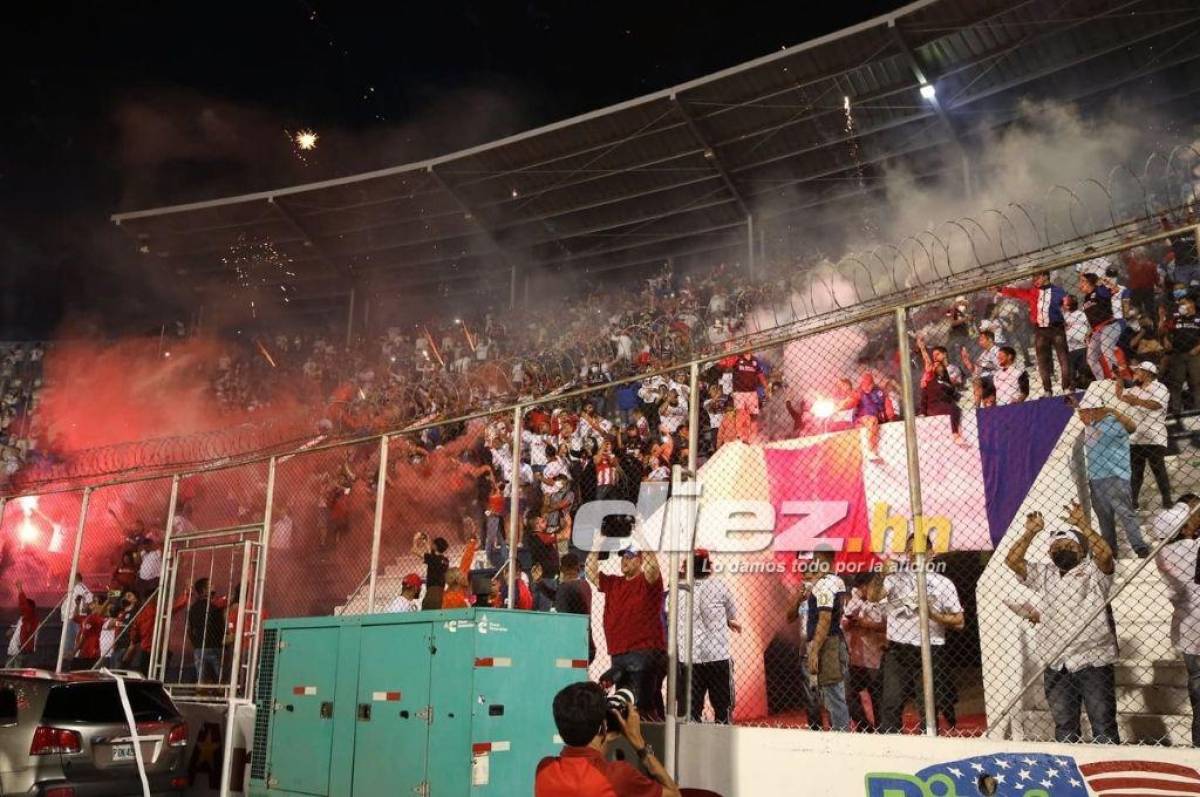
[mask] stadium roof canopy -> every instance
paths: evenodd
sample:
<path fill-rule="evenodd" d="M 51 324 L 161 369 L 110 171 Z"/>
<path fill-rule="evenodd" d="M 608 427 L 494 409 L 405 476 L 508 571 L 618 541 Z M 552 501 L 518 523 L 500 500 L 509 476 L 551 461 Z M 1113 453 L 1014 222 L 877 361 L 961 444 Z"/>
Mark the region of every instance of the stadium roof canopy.
<path fill-rule="evenodd" d="M 508 288 L 510 268 L 595 272 L 654 264 L 668 257 L 745 258 L 750 214 L 761 226 L 786 218 L 799 226 L 815 207 L 848 203 L 880 186 L 881 166 L 904 164 L 918 176 L 947 169 L 945 153 L 979 124 L 1006 124 L 1021 117 L 1024 96 L 1086 103 L 1172 70 L 1177 99 L 1200 90 L 1200 7 L 1176 0 L 923 0 L 864 23 L 680 85 L 510 137 L 432 159 L 316 183 L 112 216 L 156 267 L 166 267 L 197 286 L 230 279 L 227 254 L 242 243 L 269 240 L 295 273 L 296 300 L 314 308 L 343 302 L 352 285 L 369 286 L 373 295 L 442 296 Z M 853 111 L 854 129 L 847 126 L 846 99 Z"/>

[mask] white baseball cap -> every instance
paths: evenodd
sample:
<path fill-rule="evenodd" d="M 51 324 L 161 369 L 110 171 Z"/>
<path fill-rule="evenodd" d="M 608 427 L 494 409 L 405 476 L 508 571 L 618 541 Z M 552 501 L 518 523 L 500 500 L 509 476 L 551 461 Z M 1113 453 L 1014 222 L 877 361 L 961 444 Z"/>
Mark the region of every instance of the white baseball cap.
<path fill-rule="evenodd" d="M 1147 361 L 1143 361 L 1136 366 L 1136 370 L 1144 371 L 1153 375 L 1158 375 L 1158 368 L 1152 363 Z"/>

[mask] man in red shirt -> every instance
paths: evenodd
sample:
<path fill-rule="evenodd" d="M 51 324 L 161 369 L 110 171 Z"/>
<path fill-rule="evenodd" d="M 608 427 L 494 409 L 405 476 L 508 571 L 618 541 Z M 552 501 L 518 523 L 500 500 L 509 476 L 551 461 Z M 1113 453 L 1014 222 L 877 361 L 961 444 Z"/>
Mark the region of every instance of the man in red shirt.
<path fill-rule="evenodd" d="M 81 614 L 76 616 L 75 620 L 80 629 L 71 670 L 90 670 L 100 657 L 100 635 L 104 625 L 107 605 L 98 599 L 94 599 L 90 607 L 90 612 L 85 615 Z"/>
<path fill-rule="evenodd" d="M 733 404 L 739 439 L 749 444 L 753 436 L 757 436 L 757 419 L 760 411 L 759 396 L 759 388 L 768 389 L 768 383 L 764 369 L 751 351 L 743 351 L 726 369 L 732 374 Z"/>
<path fill-rule="evenodd" d="M 660 687 L 666 674 L 666 645 L 662 614 L 664 588 L 656 557 L 627 548 L 620 554 L 621 576 L 600 574 L 598 552 L 592 552 L 587 559 L 586 577 L 605 595 L 603 626 L 617 686 L 631 689 L 636 698 L 638 707 L 648 719 L 659 720 L 666 716 Z"/>
<path fill-rule="evenodd" d="M 129 637 L 129 644 L 123 658 L 123 664 L 125 668 L 148 674 L 153 637 L 153 633 L 156 617 L 156 607 L 157 597 L 152 597 L 143 606 L 141 610 L 134 618 L 130 626 Z"/>
<path fill-rule="evenodd" d="M 535 797 L 678 797 L 680 790 L 640 734 L 640 720 L 636 707 L 630 707 L 628 718 L 614 714 L 624 734 L 653 780 L 625 761 L 608 761 L 605 756 L 607 701 L 604 691 L 597 683 L 581 682 L 564 687 L 553 699 L 553 712 L 556 726 L 565 745 L 559 757 L 547 757 L 538 764 L 535 781 Z"/>
<path fill-rule="evenodd" d="M 18 581 L 16 585 L 18 592 L 17 600 L 19 615 L 19 628 L 14 632 L 18 635 L 16 652 L 13 666 L 22 667 L 27 658 L 31 658 L 36 651 L 35 631 L 38 624 L 35 602 L 24 594 L 22 582 Z"/>

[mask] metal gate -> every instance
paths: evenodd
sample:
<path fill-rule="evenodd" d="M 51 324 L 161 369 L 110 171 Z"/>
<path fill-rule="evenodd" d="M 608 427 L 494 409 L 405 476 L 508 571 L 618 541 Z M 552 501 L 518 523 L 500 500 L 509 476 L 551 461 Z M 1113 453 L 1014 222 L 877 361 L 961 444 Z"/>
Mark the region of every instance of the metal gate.
<path fill-rule="evenodd" d="M 262 525 L 256 524 L 172 537 L 164 551 L 164 577 L 157 607 L 155 640 L 150 677 L 160 679 L 174 697 L 199 702 L 220 702 L 252 698 L 261 622 L 263 560 Z"/>

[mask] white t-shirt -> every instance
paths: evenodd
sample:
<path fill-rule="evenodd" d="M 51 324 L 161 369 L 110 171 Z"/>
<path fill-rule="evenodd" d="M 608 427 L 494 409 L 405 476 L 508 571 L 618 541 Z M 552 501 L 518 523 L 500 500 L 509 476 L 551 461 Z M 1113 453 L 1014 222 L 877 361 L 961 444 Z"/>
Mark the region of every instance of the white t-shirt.
<path fill-rule="evenodd" d="M 536 466 L 545 466 L 547 462 L 546 446 L 551 443 L 551 435 L 532 432 L 528 430 L 524 430 L 522 434 L 523 442 L 528 446 L 530 454 L 530 464 Z"/>
<path fill-rule="evenodd" d="M 401 594 L 396 597 L 384 607 L 384 613 L 397 613 L 414 612 L 420 610 L 420 603 L 415 599 L 408 598 Z"/>
<path fill-rule="evenodd" d="M 1067 345 L 1069 351 L 1076 351 L 1087 347 L 1087 337 L 1091 328 L 1085 313 L 1081 310 L 1069 311 L 1064 311 L 1064 317 L 1066 328 Z"/>
<path fill-rule="evenodd" d="M 117 621 L 113 618 L 107 618 L 102 626 L 99 639 L 100 643 L 100 653 L 101 657 L 108 657 L 113 652 L 117 631 Z"/>
<path fill-rule="evenodd" d="M 886 645 L 886 632 L 881 630 L 870 630 L 848 624 L 844 631 L 852 665 L 872 669 L 880 669 L 884 649 Z M 844 619 L 853 618 L 865 619 L 875 623 L 884 623 L 886 618 L 886 604 L 882 601 L 877 602 L 866 600 L 856 588 L 848 596 L 844 609 Z"/>
<path fill-rule="evenodd" d="M 162 553 L 161 549 L 150 549 L 143 554 L 138 573 L 138 578 L 144 581 L 148 581 L 156 579 L 161 576 L 162 563 Z"/>
<path fill-rule="evenodd" d="M 1120 408 L 1132 417 L 1138 426 L 1130 436 L 1130 445 L 1139 445 L 1167 446 L 1169 441 L 1166 425 L 1166 415 L 1171 391 L 1161 382 L 1155 380 L 1144 386 L 1137 386 L 1124 391 L 1127 395 L 1137 399 L 1154 401 L 1160 405 L 1160 409 L 1154 410 L 1126 404 Z"/>
<path fill-rule="evenodd" d="M 1172 643 L 1181 654 L 1200 655 L 1200 584 L 1196 583 L 1200 562 L 1200 539 L 1189 539 L 1170 543 L 1160 550 L 1156 558 L 1156 563 L 1162 576 L 1167 583 L 1173 608 L 1171 635 Z"/>
<path fill-rule="evenodd" d="M 660 426 L 669 433 L 673 434 L 683 425 L 688 421 L 688 408 L 685 400 L 680 398 L 679 403 L 673 406 L 668 403 L 660 409 Z"/>
<path fill-rule="evenodd" d="M 917 597 L 917 572 L 910 568 L 884 576 L 884 595 L 887 606 L 887 638 L 889 642 L 920 646 L 920 622 Z M 926 581 L 930 611 L 941 613 L 962 613 L 962 608 L 956 588 L 949 579 L 938 573 L 926 572 Z M 931 619 L 929 627 L 931 645 L 939 646 L 945 643 L 945 626 Z"/>
<path fill-rule="evenodd" d="M 1007 338 L 1004 325 L 999 319 L 985 318 L 979 321 L 978 325 L 980 331 L 991 331 L 994 337 L 994 341 L 997 346 L 1002 346 L 1007 345 Z"/>
<path fill-rule="evenodd" d="M 991 374 L 996 393 L 996 404 L 1001 406 L 1017 403 L 1022 400 L 1022 393 L 1021 377 L 1025 375 L 1025 369 L 1012 365 L 1006 367 L 1000 367 Z"/>
<path fill-rule="evenodd" d="M 697 578 L 695 582 L 696 608 L 693 616 L 692 659 L 696 664 L 730 660 L 729 628 L 727 623 L 736 622 L 737 614 L 730 589 L 725 581 L 711 575 L 705 578 Z M 678 627 L 679 657 L 682 662 L 688 662 L 686 622 L 680 622 Z M 679 617 L 686 619 L 691 596 L 682 583 L 679 594 Z"/>
<path fill-rule="evenodd" d="M 563 474 L 570 476 L 570 470 L 566 462 L 559 457 L 547 463 L 543 471 L 542 476 L 544 480 L 542 483 L 542 490 L 547 495 L 553 493 L 557 488 L 554 482 L 556 476 Z M 547 479 L 551 483 L 545 483 Z"/>
<path fill-rule="evenodd" d="M 1076 672 L 1085 668 L 1105 666 L 1115 662 L 1118 654 L 1114 635 L 1107 612 L 1096 613 L 1106 602 L 1114 576 L 1100 571 L 1093 559 L 1087 558 L 1067 573 L 1061 574 L 1056 566 L 1049 562 L 1026 563 L 1027 575 L 1023 583 L 1040 596 L 1040 621 L 1036 627 L 1037 649 L 1041 664 L 1048 669 Z"/>
<path fill-rule="evenodd" d="M 79 611 L 83 613 L 87 613 L 94 598 L 94 596 L 82 581 L 75 584 L 75 585 L 68 599 L 63 602 L 61 609 L 62 618 L 64 623 L 69 621 L 76 615 L 76 598 L 83 598 L 79 603 Z"/>

